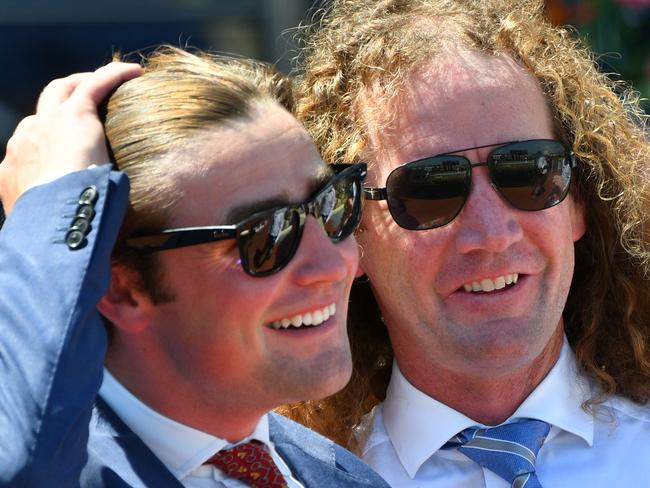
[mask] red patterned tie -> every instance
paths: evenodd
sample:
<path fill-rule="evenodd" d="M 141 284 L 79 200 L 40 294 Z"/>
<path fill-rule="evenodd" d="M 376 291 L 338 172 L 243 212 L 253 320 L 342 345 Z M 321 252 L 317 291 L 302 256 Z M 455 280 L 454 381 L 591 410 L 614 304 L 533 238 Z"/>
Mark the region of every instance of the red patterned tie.
<path fill-rule="evenodd" d="M 206 462 L 215 466 L 228 476 L 246 483 L 252 487 L 261 488 L 287 488 L 286 481 L 273 461 L 269 453 L 260 441 L 251 441 L 227 450 L 220 451 Z"/>

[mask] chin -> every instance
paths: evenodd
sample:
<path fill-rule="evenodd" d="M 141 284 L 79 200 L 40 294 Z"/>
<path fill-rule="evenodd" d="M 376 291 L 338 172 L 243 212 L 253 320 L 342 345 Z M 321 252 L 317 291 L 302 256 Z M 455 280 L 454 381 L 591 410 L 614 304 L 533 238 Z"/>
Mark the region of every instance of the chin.
<path fill-rule="evenodd" d="M 319 400 L 332 395 L 343 389 L 350 380 L 352 372 L 352 361 L 348 358 L 336 364 L 336 368 L 328 368 L 321 370 L 317 376 L 313 375 L 310 380 L 302 382 L 293 389 L 292 396 L 296 396 L 291 402 L 296 402 L 308 400 Z"/>
<path fill-rule="evenodd" d="M 334 375 L 330 377 L 328 382 L 322 386 L 321 391 L 322 392 L 319 396 L 319 399 L 332 395 L 338 392 L 344 388 L 348 383 L 351 377 L 352 373 L 352 366 L 350 361 L 349 367 L 344 370 L 340 371 L 338 375 Z"/>

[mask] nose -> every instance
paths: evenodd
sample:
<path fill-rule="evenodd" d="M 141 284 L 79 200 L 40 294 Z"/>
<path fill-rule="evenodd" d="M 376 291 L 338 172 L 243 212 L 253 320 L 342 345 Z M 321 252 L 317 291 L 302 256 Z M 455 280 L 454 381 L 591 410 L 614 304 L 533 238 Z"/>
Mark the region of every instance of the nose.
<path fill-rule="evenodd" d="M 523 238 L 523 231 L 519 221 L 521 211 L 514 209 L 504 200 L 492 186 L 486 166 L 472 169 L 472 188 L 461 214 L 457 217 L 459 229 L 456 238 L 456 247 L 459 253 L 469 253 L 475 251 L 484 251 L 492 253 L 502 252 Z"/>
<path fill-rule="evenodd" d="M 353 235 L 336 244 L 332 242 L 323 229 L 313 217 L 308 215 L 306 219 L 301 241 L 298 249 L 291 263 L 293 276 L 296 283 L 303 286 L 311 285 L 317 283 L 335 283 L 353 276 L 358 264 L 358 250 Z"/>

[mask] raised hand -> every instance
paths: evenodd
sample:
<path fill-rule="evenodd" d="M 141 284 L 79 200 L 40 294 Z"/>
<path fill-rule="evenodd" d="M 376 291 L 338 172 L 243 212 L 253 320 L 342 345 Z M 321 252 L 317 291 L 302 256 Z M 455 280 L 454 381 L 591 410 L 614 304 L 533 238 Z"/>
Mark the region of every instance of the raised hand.
<path fill-rule="evenodd" d="M 7 145 L 6 155 L 0 166 L 0 196 L 7 216 L 20 195 L 32 186 L 48 182 L 69 173 L 84 169 L 93 164 L 109 162 L 103 127 L 97 115 L 97 106 L 111 91 L 122 83 L 141 74 L 142 69 L 138 64 L 114 62 L 99 68 L 95 72 L 79 73 L 49 83 L 39 97 L 36 113 L 21 120 Z"/>

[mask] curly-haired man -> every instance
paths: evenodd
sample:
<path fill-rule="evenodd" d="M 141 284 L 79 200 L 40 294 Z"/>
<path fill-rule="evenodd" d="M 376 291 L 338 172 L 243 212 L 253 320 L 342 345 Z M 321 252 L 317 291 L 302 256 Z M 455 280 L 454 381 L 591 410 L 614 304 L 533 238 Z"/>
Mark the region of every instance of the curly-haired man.
<path fill-rule="evenodd" d="M 542 1 L 341 0 L 331 2 L 306 42 L 299 80 L 298 113 L 328 160 L 366 161 L 369 166 L 364 214 L 358 237 L 369 286 L 360 283 L 353 292 L 350 327 L 355 358 L 355 375 L 345 391 L 327 400 L 293 408 L 293 415 L 357 450 L 393 486 L 612 486 L 640 486 L 643 474 L 637 467 L 650 456 L 650 258 L 648 165 L 650 148 L 635 94 L 598 72 L 592 56 L 569 32 L 544 20 Z"/>

